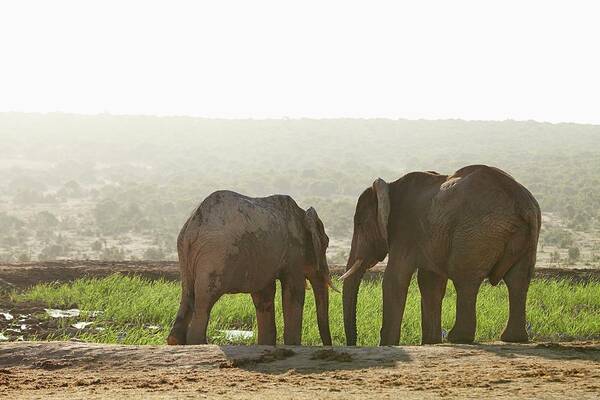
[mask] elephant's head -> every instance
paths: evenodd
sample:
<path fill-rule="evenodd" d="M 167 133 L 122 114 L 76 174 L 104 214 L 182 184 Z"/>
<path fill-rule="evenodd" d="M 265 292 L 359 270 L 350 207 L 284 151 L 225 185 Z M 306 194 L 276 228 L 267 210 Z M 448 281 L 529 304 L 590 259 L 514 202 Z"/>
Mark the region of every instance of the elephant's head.
<path fill-rule="evenodd" d="M 307 258 L 305 273 L 306 277 L 310 282 L 314 292 L 317 315 L 317 320 L 321 338 L 324 345 L 331 345 L 331 338 L 329 326 L 329 313 L 328 308 L 329 299 L 328 288 L 332 287 L 329 269 L 326 257 L 326 251 L 329 243 L 329 239 L 325 232 L 323 223 L 318 216 L 315 209 L 311 207 L 305 213 L 304 224 L 308 233 L 306 243 L 305 253 Z"/>
<path fill-rule="evenodd" d="M 387 183 L 381 179 L 377 179 L 373 184 L 361 194 L 358 200 L 354 217 L 354 228 L 350 253 L 345 274 L 341 276 L 344 281 L 343 288 L 343 298 L 344 322 L 347 344 L 356 345 L 356 306 L 358 291 L 361 279 L 365 271 L 384 259 L 388 252 L 388 222 L 390 211 L 390 202 L 389 187 Z"/>

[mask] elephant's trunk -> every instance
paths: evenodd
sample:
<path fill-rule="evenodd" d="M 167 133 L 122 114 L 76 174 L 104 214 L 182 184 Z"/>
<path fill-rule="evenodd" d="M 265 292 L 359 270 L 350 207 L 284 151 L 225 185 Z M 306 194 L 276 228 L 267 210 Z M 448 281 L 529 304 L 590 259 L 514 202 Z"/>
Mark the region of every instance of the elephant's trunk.
<path fill-rule="evenodd" d="M 357 341 L 356 314 L 358 292 L 361 280 L 366 269 L 364 264 L 359 266 L 356 265 L 357 261 L 351 256 L 346 271 L 350 271 L 353 267 L 356 271 L 350 274 L 344 279 L 343 286 L 343 302 L 344 324 L 347 346 L 355 346 Z"/>
<path fill-rule="evenodd" d="M 314 292 L 317 316 L 317 321 L 320 335 L 324 346 L 331 346 L 332 344 L 329 322 L 329 291 L 328 280 L 319 278 L 312 282 L 311 283 Z"/>

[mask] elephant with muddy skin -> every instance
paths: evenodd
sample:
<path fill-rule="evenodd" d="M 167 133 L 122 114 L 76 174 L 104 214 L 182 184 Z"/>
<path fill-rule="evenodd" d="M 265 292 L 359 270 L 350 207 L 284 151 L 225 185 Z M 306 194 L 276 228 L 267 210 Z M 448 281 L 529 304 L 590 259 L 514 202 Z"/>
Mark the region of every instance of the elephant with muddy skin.
<path fill-rule="evenodd" d="M 211 309 L 220 296 L 227 293 L 250 293 L 256 309 L 258 332 L 258 344 L 272 345 L 276 343 L 274 300 L 277 279 L 281 280 L 284 323 L 284 344 L 295 345 L 301 344 L 303 306 L 305 297 L 305 279 L 309 280 L 314 291 L 319 332 L 324 345 L 331 345 L 328 310 L 328 290 L 331 283 L 328 266 L 325 254 L 329 241 L 321 221 L 313 207 L 304 212 L 290 196 L 276 195 L 260 198 L 253 198 L 229 191 L 217 191 L 206 198 L 186 222 L 179 235 L 177 243 L 182 284 L 182 295 L 179 309 L 173 326 L 167 340 L 168 344 L 203 344 L 207 342 L 206 332 Z"/>
<path fill-rule="evenodd" d="M 493 286 L 504 280 L 509 293 L 509 318 L 501 339 L 508 342 L 524 342 L 528 340 L 526 328 L 526 298 L 536 259 L 536 253 L 541 221 L 540 207 L 530 192 L 506 173 L 496 168 L 482 165 L 474 165 L 460 169 L 450 176 L 429 172 L 412 172 L 389 184 L 379 178 L 359 196 L 355 212 L 353 237 L 343 285 L 344 321 L 347 345 L 355 345 L 357 340 L 356 319 L 356 305 L 359 285 L 365 271 L 388 256 L 388 262 L 383 279 L 383 320 L 380 336 L 380 345 L 398 345 L 407 294 L 412 275 L 418 269 L 417 278 L 421 299 L 422 343 L 441 343 L 441 307 L 448 279 L 452 280 L 456 289 L 456 322 L 448 337 L 449 342 L 469 343 L 474 341 L 476 326 L 476 300 L 480 285 L 486 277 Z"/>

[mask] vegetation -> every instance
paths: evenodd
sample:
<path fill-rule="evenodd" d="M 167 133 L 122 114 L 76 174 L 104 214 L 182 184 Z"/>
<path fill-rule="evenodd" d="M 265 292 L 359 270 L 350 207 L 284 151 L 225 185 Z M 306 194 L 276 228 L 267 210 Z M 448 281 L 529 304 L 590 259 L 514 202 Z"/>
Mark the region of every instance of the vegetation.
<path fill-rule="evenodd" d="M 39 301 L 50 307 L 69 308 L 77 306 L 86 312 L 78 319 L 65 318 L 61 323 L 64 329 L 76 321 L 94 322 L 77 336 L 83 340 L 108 343 L 148 344 L 164 344 L 177 309 L 180 293 L 179 283 L 149 280 L 115 275 L 104 279 L 84 279 L 66 284 L 41 284 L 23 293 L 12 293 L 12 301 Z M 566 281 L 551 281 L 535 280 L 531 285 L 528 303 L 528 316 L 531 338 L 536 341 L 549 340 L 600 339 L 600 282 L 577 284 Z M 256 333 L 255 312 L 249 295 L 240 294 L 223 296 L 213 309 L 208 333 L 212 343 L 229 343 L 222 331 L 231 329 L 252 330 Z M 478 320 L 477 341 L 497 341 L 507 321 L 508 309 L 506 287 L 492 287 L 486 283 L 481 289 L 478 301 Z M 360 345 L 377 345 L 381 323 L 381 281 L 370 282 L 364 281 L 360 290 L 357 314 Z M 413 282 L 410 288 L 401 340 L 405 344 L 417 344 L 420 339 L 420 301 L 417 284 Z M 304 309 L 303 344 L 320 345 L 313 298 L 308 290 Z M 344 343 L 341 295 L 331 291 L 330 318 L 333 341 L 336 346 Z M 455 291 L 450 282 L 443 306 L 443 329 L 447 331 L 453 326 L 455 311 Z M 279 287 L 276 302 L 278 342 L 282 342 L 282 320 Z M 58 329 L 53 339 L 66 338 L 65 331 Z M 233 342 L 253 343 L 254 339 L 244 339 Z M 92 311 L 102 311 L 96 317 Z"/>
<path fill-rule="evenodd" d="M 332 120 L 216 120 L 181 117 L 151 117 L 133 116 L 0 113 L 0 133 L 2 140 L 0 163 L 0 261 L 78 258 L 101 259 L 176 259 L 175 240 L 179 229 L 194 207 L 207 195 L 216 189 L 229 189 L 255 196 L 283 193 L 291 194 L 304 207 L 315 205 L 333 242 L 329 255 L 333 262 L 343 263 L 348 249 L 356 197 L 377 177 L 393 180 L 412 170 L 434 170 L 448 174 L 464 165 L 482 163 L 498 166 L 513 175 L 533 192 L 549 220 L 545 224 L 541 243 L 547 259 L 557 249 L 562 263 L 569 259 L 567 249 L 577 247 L 582 251 L 575 262 L 598 266 L 597 256 L 600 219 L 600 126 L 507 121 L 501 122 L 429 121 L 340 119 Z"/>

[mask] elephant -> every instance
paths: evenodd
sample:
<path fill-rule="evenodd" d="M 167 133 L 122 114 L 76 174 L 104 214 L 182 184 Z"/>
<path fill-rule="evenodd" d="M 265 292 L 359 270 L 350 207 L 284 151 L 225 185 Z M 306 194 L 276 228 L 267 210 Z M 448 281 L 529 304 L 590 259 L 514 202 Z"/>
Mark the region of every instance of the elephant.
<path fill-rule="evenodd" d="M 228 293 L 250 293 L 256 309 L 258 332 L 258 345 L 276 345 L 276 332 L 274 306 L 277 279 L 281 281 L 284 319 L 284 344 L 297 345 L 301 343 L 303 309 L 307 279 L 310 283 L 314 292 L 319 332 L 324 345 L 332 345 L 329 324 L 329 289 L 332 285 L 325 253 L 329 242 L 322 222 L 313 207 L 305 211 L 288 195 L 275 195 L 259 198 L 248 197 L 231 191 L 217 191 L 208 196 L 191 215 L 181 230 L 177 240 L 177 247 L 180 267 L 182 290 L 180 306 L 167 340 L 169 345 L 207 343 L 207 325 L 212 307 L 221 295 Z"/>
<path fill-rule="evenodd" d="M 506 342 L 528 342 L 526 327 L 526 297 L 535 266 L 537 246 L 541 224 L 540 207 L 531 193 L 511 176 L 497 168 L 484 165 L 472 165 L 460 169 L 450 176 L 431 171 L 408 173 L 390 184 L 379 178 L 358 197 L 354 218 L 354 228 L 346 272 L 342 276 L 344 325 L 347 345 L 357 345 L 356 308 L 359 284 L 366 270 L 388 257 L 388 261 L 383 278 L 383 319 L 380 334 L 380 345 L 398 345 L 409 284 L 415 271 L 421 296 L 422 344 L 440 343 L 442 339 L 441 312 L 448 279 L 452 280 L 456 290 L 456 322 L 448 336 L 449 341 L 455 343 L 473 343 L 476 330 L 476 300 L 481 283 L 486 277 L 493 286 L 504 280 L 509 293 L 509 319 L 500 339 Z"/>

